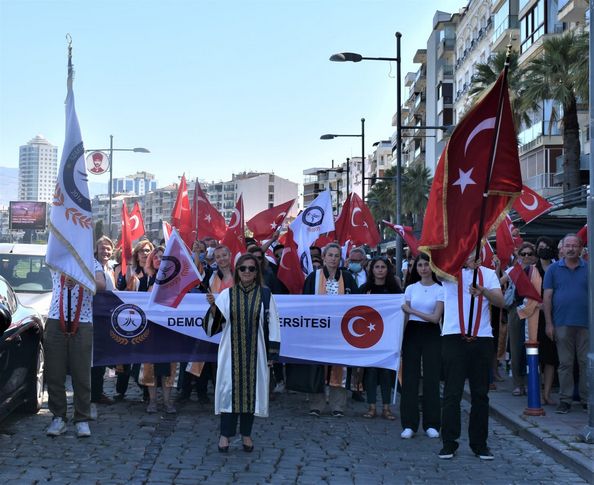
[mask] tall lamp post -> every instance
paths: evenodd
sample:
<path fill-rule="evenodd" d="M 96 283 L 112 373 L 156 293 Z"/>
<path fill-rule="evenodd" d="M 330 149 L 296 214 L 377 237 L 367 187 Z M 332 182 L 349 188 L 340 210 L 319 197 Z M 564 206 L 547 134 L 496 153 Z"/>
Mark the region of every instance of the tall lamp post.
<path fill-rule="evenodd" d="M 109 155 L 109 185 L 108 190 L 109 198 L 108 221 L 109 228 L 108 233 L 110 238 L 112 238 L 112 206 L 113 190 L 112 186 L 113 182 L 113 152 L 117 151 L 124 152 L 149 153 L 151 152 L 147 149 L 142 147 L 131 148 L 127 149 L 121 148 L 113 148 L 113 135 L 110 135 L 110 144 L 109 149 L 101 149 L 85 150 L 86 152 L 97 151 L 108 151 Z"/>
<path fill-rule="evenodd" d="M 332 172 L 338 174 L 342 174 L 344 168 L 334 168 L 334 161 L 332 161 L 332 168 L 318 170 L 317 173 L 318 175 L 322 173 L 328 174 Z M 336 215 L 338 216 L 339 212 L 340 202 L 340 178 L 337 178 L 336 181 Z M 328 185 L 330 188 L 330 180 L 328 176 Z M 347 166 L 347 177 L 348 175 L 348 164 Z M 347 190 L 347 198 L 348 196 L 348 189 Z M 348 181 L 346 186 L 348 187 Z"/>
<path fill-rule="evenodd" d="M 361 137 L 361 158 L 362 180 L 362 199 L 365 200 L 365 179 L 366 181 L 365 172 L 365 118 L 361 118 L 361 134 L 325 134 L 320 137 L 321 140 L 326 140 L 333 139 L 339 137 Z M 349 164 L 349 159 L 347 159 L 347 197 L 350 190 L 349 177 L 350 171 Z"/>

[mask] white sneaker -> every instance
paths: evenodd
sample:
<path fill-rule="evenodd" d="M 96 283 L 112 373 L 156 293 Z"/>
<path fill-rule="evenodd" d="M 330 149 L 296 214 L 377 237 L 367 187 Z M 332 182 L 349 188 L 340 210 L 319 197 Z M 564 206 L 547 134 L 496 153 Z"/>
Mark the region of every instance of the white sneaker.
<path fill-rule="evenodd" d="M 409 439 L 413 437 L 414 433 L 413 429 L 407 428 L 402 431 L 401 435 L 400 435 L 402 439 Z"/>
<path fill-rule="evenodd" d="M 89 422 L 83 421 L 76 423 L 77 436 L 80 437 L 89 437 L 91 436 L 91 432 L 88 423 Z"/>
<path fill-rule="evenodd" d="M 439 438 L 440 436 L 440 432 L 433 428 L 428 428 L 426 431 L 426 435 L 430 438 L 434 439 L 435 438 Z"/>
<path fill-rule="evenodd" d="M 66 424 L 64 420 L 60 417 L 54 417 L 51 423 L 46 432 L 47 436 L 58 436 L 62 434 L 66 431 Z"/>
<path fill-rule="evenodd" d="M 280 394 L 284 392 L 285 390 L 285 386 L 284 382 L 278 382 L 274 388 L 273 393 Z"/>
<path fill-rule="evenodd" d="M 96 404 L 95 403 L 91 403 L 90 408 L 90 418 L 91 420 L 96 421 L 98 416 Z"/>

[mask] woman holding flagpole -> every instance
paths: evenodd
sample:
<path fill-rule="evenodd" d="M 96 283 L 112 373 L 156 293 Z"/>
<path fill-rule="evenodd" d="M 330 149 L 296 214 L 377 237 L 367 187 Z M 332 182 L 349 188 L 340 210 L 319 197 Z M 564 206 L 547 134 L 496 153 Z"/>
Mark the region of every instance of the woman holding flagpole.
<path fill-rule="evenodd" d="M 309 274 L 305 280 L 303 294 L 316 295 L 332 295 L 355 294 L 359 292 L 357 284 L 351 274 L 347 271 L 339 268 L 341 257 L 341 246 L 335 243 L 330 243 L 322 250 L 323 267 Z M 343 417 L 346 404 L 346 390 L 344 382 L 346 378 L 346 368 L 342 366 L 324 366 L 326 376 L 324 382 L 329 385 L 329 401 L 333 417 Z M 324 392 L 312 394 L 310 402 L 310 415 L 319 417 L 326 403 L 326 396 Z M 310 366 L 311 370 L 316 371 L 316 366 Z"/>
<path fill-rule="evenodd" d="M 409 267 L 409 283 L 405 290 L 405 302 L 402 307 L 405 327 L 402 348 L 402 388 L 400 408 L 402 430 L 401 439 L 411 439 L 418 429 L 420 418 L 418 396 L 422 369 L 423 395 L 422 405 L 423 427 L 428 438 L 438 438 L 441 420 L 440 385 L 441 361 L 441 332 L 440 323 L 444 310 L 444 291 L 430 267 L 430 257 L 421 252 Z"/>
<path fill-rule="evenodd" d="M 229 452 L 229 439 L 235 435 L 239 418 L 243 450 L 252 453 L 254 446 L 251 434 L 255 416 L 268 417 L 270 366 L 278 358 L 280 347 L 280 327 L 276 304 L 269 289 L 262 286 L 262 277 L 259 263 L 253 255 L 248 253 L 241 256 L 235 266 L 234 286 L 224 290 L 216 297 L 211 293 L 207 293 L 207 300 L 210 306 L 204 320 L 205 333 L 209 336 L 222 332 L 218 353 L 218 364 L 215 391 L 215 414 L 221 414 L 221 424 L 218 448 L 221 453 Z"/>

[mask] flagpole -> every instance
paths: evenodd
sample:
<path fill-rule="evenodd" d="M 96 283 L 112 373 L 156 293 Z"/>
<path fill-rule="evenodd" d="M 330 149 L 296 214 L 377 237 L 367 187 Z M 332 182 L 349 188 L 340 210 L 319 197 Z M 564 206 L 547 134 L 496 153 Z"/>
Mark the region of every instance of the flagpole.
<path fill-rule="evenodd" d="M 491 176 L 498 145 L 504 97 L 504 89 L 507 89 L 507 79 L 509 68 L 512 44 L 508 44 L 503 73 L 503 79 L 500 90 L 495 125 L 496 127 L 493 142 L 490 150 L 489 163 L 487 169 L 480 214 L 477 241 L 475 249 L 475 262 L 480 259 L 482 236 L 484 229 L 484 220 Z M 475 301 L 475 296 L 471 294 L 469 314 L 468 317 L 468 329 L 466 334 L 467 338 L 472 338 L 472 325 Z M 472 287 L 476 288 L 479 267 L 477 265 L 473 271 Z M 479 313 L 482 310 L 478 309 Z"/>

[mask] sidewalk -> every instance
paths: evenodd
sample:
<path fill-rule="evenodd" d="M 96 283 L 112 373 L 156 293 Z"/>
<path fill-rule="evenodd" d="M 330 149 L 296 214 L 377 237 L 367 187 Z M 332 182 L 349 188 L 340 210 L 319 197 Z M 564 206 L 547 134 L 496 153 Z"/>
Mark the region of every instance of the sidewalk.
<path fill-rule="evenodd" d="M 580 442 L 578 436 L 588 422 L 588 413 L 584 411 L 580 403 L 574 402 L 571 411 L 564 415 L 555 413 L 556 406 L 548 405 L 543 406 L 546 416 L 528 416 L 523 414 L 527 404 L 527 396 L 512 396 L 513 387 L 511 378 L 507 377 L 505 381 L 496 383 L 497 389 L 489 392 L 491 416 L 543 451 L 557 461 L 572 469 L 590 483 L 594 482 L 594 445 Z M 558 394 L 552 394 L 552 398 L 558 402 Z M 465 394 L 466 399 L 470 399 L 467 387 Z"/>

